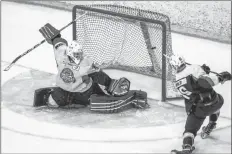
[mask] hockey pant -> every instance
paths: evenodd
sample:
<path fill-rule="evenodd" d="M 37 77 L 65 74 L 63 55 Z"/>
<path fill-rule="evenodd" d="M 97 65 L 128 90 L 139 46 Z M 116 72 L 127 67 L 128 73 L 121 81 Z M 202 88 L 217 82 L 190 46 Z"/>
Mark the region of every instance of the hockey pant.
<path fill-rule="evenodd" d="M 224 102 L 223 98 L 220 94 L 216 94 L 218 95 L 218 97 L 217 101 L 213 104 L 209 106 L 194 106 L 193 105 L 192 110 L 188 115 L 185 126 L 185 130 L 184 133 L 189 132 L 195 135 L 195 137 L 198 131 L 202 125 L 206 117 L 209 116 L 209 120 L 212 121 L 217 121 L 218 118 L 220 113 L 220 109 L 222 106 Z M 186 110 L 187 112 L 189 109 L 189 104 L 188 100 L 185 100 L 185 104 Z"/>
<path fill-rule="evenodd" d="M 117 97 L 113 96 L 105 95 L 92 95 L 90 98 L 90 110 L 93 111 L 104 113 L 115 113 L 120 112 L 126 109 L 131 108 L 133 107 L 142 109 L 150 107 L 149 106 L 147 102 L 147 93 L 143 91 L 131 90 L 126 95 Z"/>
<path fill-rule="evenodd" d="M 52 98 L 58 106 L 64 106 L 68 105 L 77 104 L 86 106 L 89 105 L 89 99 L 92 94 L 105 95 L 105 94 L 99 86 L 98 84 L 94 83 L 93 84 L 87 91 L 86 91 L 82 93 L 76 92 L 69 92 L 62 89 L 58 87 L 52 87 L 37 89 L 34 94 L 34 102 L 33 106 L 36 107 L 47 105 L 49 104 L 48 99 L 49 101 L 49 97 L 53 97 Z"/>

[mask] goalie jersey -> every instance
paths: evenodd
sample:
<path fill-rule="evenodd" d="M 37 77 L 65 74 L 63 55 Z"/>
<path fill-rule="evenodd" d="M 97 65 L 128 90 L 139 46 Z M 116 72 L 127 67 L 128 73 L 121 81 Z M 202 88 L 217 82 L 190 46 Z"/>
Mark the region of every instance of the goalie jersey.
<path fill-rule="evenodd" d="M 214 91 L 213 86 L 219 83 L 219 81 L 218 77 L 214 74 L 206 74 L 206 72 L 198 65 L 186 65 L 186 68 L 182 71 L 176 74 L 176 80 L 175 85 L 178 90 L 183 97 L 188 100 L 196 100 L 196 98 L 202 100 L 204 103 L 207 99 L 207 101 L 210 101 L 214 99 L 217 93 Z"/>
<path fill-rule="evenodd" d="M 70 58 L 66 55 L 67 41 L 64 39 L 60 38 L 56 38 L 53 42 L 54 46 L 54 50 L 55 58 L 57 63 L 58 73 L 56 79 L 56 85 L 61 88 L 67 91 L 72 92 L 83 92 L 87 90 L 91 87 L 93 80 L 89 77 L 88 76 L 88 72 L 91 70 L 93 62 L 91 59 L 86 56 L 84 56 L 82 61 L 81 61 L 79 65 L 78 65 L 69 59 Z M 84 76 L 85 80 L 82 80 Z"/>

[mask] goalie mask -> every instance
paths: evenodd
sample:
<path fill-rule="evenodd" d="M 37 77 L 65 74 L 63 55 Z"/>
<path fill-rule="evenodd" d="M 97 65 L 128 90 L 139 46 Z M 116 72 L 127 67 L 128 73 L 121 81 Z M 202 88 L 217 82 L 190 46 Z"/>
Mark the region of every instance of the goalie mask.
<path fill-rule="evenodd" d="M 83 58 L 83 52 L 82 47 L 81 45 L 76 42 L 78 41 L 72 41 L 68 46 L 66 50 L 67 57 L 68 55 L 69 57 L 74 63 L 79 64 Z"/>
<path fill-rule="evenodd" d="M 186 67 L 186 63 L 183 57 L 181 56 L 175 55 L 173 55 L 169 57 L 167 56 L 164 57 L 168 58 L 169 62 L 169 63 L 172 67 L 173 68 L 178 72 L 180 72 Z"/>

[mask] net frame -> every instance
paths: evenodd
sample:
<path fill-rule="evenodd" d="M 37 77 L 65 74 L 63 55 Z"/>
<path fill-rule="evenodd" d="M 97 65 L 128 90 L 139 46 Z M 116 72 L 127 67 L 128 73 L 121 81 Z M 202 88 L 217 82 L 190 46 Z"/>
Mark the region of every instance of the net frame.
<path fill-rule="evenodd" d="M 96 13 L 109 15 L 113 17 L 117 17 L 122 18 L 129 20 L 135 20 L 140 22 L 141 23 L 141 27 L 144 26 L 143 23 L 147 23 L 156 24 L 160 25 L 162 28 L 162 59 L 161 57 L 162 64 L 161 71 L 162 73 L 157 75 L 157 74 L 148 73 L 143 72 L 143 67 L 139 72 L 132 69 L 134 68 L 129 68 L 119 67 L 121 66 L 114 67 L 113 65 L 109 65 L 108 68 L 114 68 L 129 71 L 138 73 L 155 77 L 161 78 L 162 82 L 161 86 L 161 101 L 164 101 L 174 99 L 180 99 L 181 97 L 178 93 L 174 96 L 168 97 L 167 94 L 167 81 L 172 82 L 173 84 L 174 76 L 175 78 L 174 72 L 171 68 L 167 69 L 168 65 L 169 66 L 164 54 L 172 54 L 171 34 L 170 21 L 169 17 L 163 14 L 139 9 L 122 6 L 116 5 L 106 5 L 102 4 L 100 5 L 76 5 L 73 7 L 72 16 L 74 21 L 77 17 L 77 14 L 83 14 L 87 12 L 92 12 Z M 148 48 L 148 52 L 153 66 L 151 69 L 154 69 L 155 65 L 154 60 L 155 59 L 154 54 L 150 54 L 155 51 L 153 51 L 151 46 L 149 48 L 149 43 L 145 42 Z M 73 40 L 77 40 L 77 33 L 76 24 L 73 24 Z"/>

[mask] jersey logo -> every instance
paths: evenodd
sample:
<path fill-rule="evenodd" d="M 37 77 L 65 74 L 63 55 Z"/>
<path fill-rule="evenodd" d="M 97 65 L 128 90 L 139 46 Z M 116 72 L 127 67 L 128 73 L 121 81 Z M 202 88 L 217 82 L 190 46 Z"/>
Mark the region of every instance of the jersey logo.
<path fill-rule="evenodd" d="M 60 74 L 60 78 L 66 83 L 74 83 L 76 81 L 74 77 L 74 74 L 71 69 L 68 68 L 64 68 L 61 72 Z"/>

